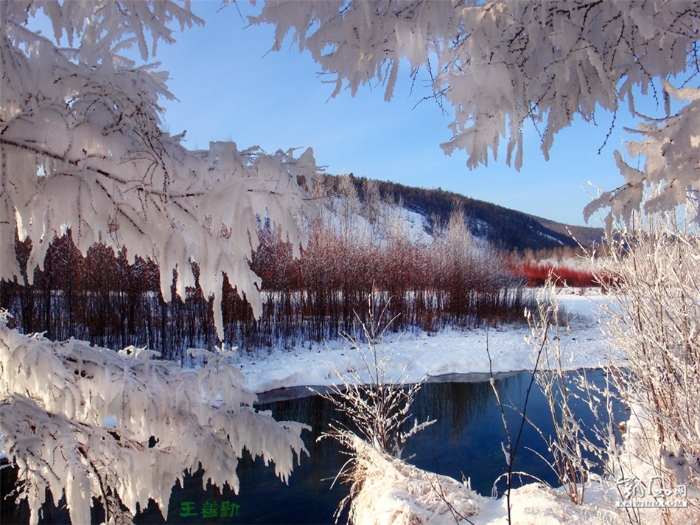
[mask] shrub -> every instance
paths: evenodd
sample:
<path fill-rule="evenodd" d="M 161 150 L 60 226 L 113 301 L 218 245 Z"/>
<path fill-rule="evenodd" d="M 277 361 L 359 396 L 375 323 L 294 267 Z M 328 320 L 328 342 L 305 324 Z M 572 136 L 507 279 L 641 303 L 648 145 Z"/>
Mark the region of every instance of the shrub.
<path fill-rule="evenodd" d="M 530 287 L 539 287 L 544 285 L 550 273 L 555 280 L 564 285 L 572 287 L 583 287 L 598 286 L 595 273 L 591 270 L 570 268 L 562 265 L 555 265 L 551 263 L 526 260 L 513 265 L 513 271 L 518 275 L 522 276 Z"/>
<path fill-rule="evenodd" d="M 689 221 L 679 221 L 675 212 L 637 218 L 635 228 L 623 229 L 611 243 L 611 257 L 603 271 L 617 276 L 604 281 L 603 289 L 615 297 L 607 315 L 609 321 L 603 326 L 614 345 L 626 353 L 627 360 L 611 364 L 622 399 L 631 410 L 631 424 L 641 429 L 636 442 L 627 444 L 630 451 L 649 471 L 688 487 L 689 495 L 700 489 L 700 242 L 697 225 Z M 696 514 L 679 517 L 680 509 L 675 509 L 673 516 L 667 511 L 663 514 L 666 522 L 698 522 L 697 508 L 691 506 L 686 512 Z"/>

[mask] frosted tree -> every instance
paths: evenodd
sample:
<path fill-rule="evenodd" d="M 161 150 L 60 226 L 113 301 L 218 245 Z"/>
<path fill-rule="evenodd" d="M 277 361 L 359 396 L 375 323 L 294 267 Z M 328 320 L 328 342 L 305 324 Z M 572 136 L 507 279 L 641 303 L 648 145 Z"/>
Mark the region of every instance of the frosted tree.
<path fill-rule="evenodd" d="M 600 207 L 610 207 L 611 217 L 629 218 L 630 211 L 639 208 L 644 188 L 663 179 L 664 187 L 658 198 L 645 204 L 648 209 L 682 203 L 687 193 L 700 190 L 700 179 L 695 168 L 699 162 L 697 108 L 700 92 L 689 84 L 677 91 L 670 83 L 696 80 L 700 67 L 697 54 L 700 5 L 689 0 L 634 0 L 619 2 L 592 0 L 554 0 L 527 2 L 520 0 L 350 0 L 322 0 L 300 4 L 294 0 L 266 1 L 259 15 L 250 21 L 276 25 L 274 49 L 278 49 L 289 33 L 301 50 L 307 50 L 335 84 L 334 97 L 346 87 L 354 95 L 362 85 L 379 81 L 385 86 L 385 100 L 392 98 L 400 67 L 407 67 L 414 80 L 421 66 L 431 74 L 433 96 L 453 110 L 452 137 L 441 146 L 448 155 L 459 149 L 466 150 L 469 168 L 488 163 L 490 151 L 496 158 L 501 140 L 505 140 L 507 162 L 520 169 L 523 159 L 523 125 L 530 120 L 540 129 L 542 153 L 547 157 L 556 133 L 571 124 L 577 116 L 591 122 L 599 109 L 616 113 L 625 103 L 636 114 L 635 95 L 652 93 L 667 111 L 665 119 L 645 121 L 639 126 L 644 140 L 630 146 L 633 154 L 646 155 L 644 172 L 626 166 L 619 151 L 615 153 L 626 182 L 619 189 L 604 194 L 584 212 L 587 217 Z M 687 102 L 676 114 L 671 115 L 670 95 Z"/>
<path fill-rule="evenodd" d="M 251 300 L 255 313 L 261 308 L 256 288 L 257 279 L 248 266 L 246 257 L 256 245 L 256 211 L 286 228 L 295 247 L 303 240 L 294 215 L 305 208 L 305 194 L 317 169 L 310 149 L 297 158 L 292 150 L 268 155 L 256 148 L 239 151 L 234 142 L 216 142 L 207 151 L 189 151 L 180 144 L 181 136 L 172 136 L 162 131 L 159 97 L 172 97 L 166 87 L 167 73 L 156 70 L 153 64 L 137 65 L 123 54 L 135 46 L 144 62 L 151 57 L 160 41 L 173 42 L 169 23 L 187 26 L 202 22 L 189 11 L 189 2 L 162 1 L 152 2 L 67 2 L 26 0 L 1 4 L 0 11 L 2 76 L 0 90 L 0 277 L 20 276 L 13 243 L 16 229 L 21 239 L 31 237 L 34 246 L 28 263 L 30 280 L 34 267 L 40 267 L 52 238 L 71 227 L 76 245 L 84 253 L 93 242 L 102 241 L 117 247 L 128 244 L 131 263 L 136 255 L 156 260 L 161 270 L 161 286 L 165 301 L 170 299 L 170 285 L 176 268 L 178 293 L 194 283 L 189 261 L 197 262 L 201 270 L 200 284 L 204 293 L 213 296 L 219 336 L 223 340 L 220 308 L 222 272 Z M 27 27 L 31 16 L 43 14 L 50 20 L 55 42 Z"/>
<path fill-rule="evenodd" d="M 128 523 L 139 508 L 144 509 L 152 498 L 166 514 L 172 488 L 185 471 L 205 470 L 203 482 L 239 489 L 236 467 L 245 447 L 253 457 L 260 456 L 267 462 L 274 462 L 277 475 L 285 482 L 292 471 L 295 457 L 306 451 L 300 435 L 304 425 L 292 422 L 276 422 L 268 411 L 260 413 L 251 408 L 256 396 L 243 386 L 243 377 L 239 370 L 225 361 L 232 351 L 193 351 L 207 363 L 202 369 L 183 370 L 178 363 L 149 360 L 157 352 L 132 347 L 116 352 L 71 339 L 63 342 L 51 342 L 39 335 L 27 336 L 6 327 L 6 314 L 0 318 L 0 430 L 3 434 L 1 443 L 11 462 L 19 468 L 17 496 L 28 501 L 31 514 L 30 522 L 36 524 L 48 488 L 56 501 L 64 494 L 72 523 L 89 523 L 93 497 L 103 504 L 107 523 Z"/>
<path fill-rule="evenodd" d="M 16 236 L 33 240 L 26 273 L 31 282 L 34 268 L 41 267 L 51 241 L 69 228 L 82 254 L 97 240 L 117 248 L 127 244 L 129 257 L 149 258 L 159 263 L 163 298 L 169 300 L 173 273 L 176 269 L 178 294 L 195 282 L 189 264 L 197 263 L 203 292 L 214 296 L 215 323 L 222 340 L 221 289 L 224 272 L 260 313 L 257 277 L 249 269 L 247 257 L 256 245 L 256 212 L 281 225 L 297 250 L 304 237 L 296 225 L 297 214 L 311 211 L 305 198 L 317 170 L 311 149 L 297 156 L 292 150 L 269 155 L 256 148 L 240 151 L 233 142 L 212 143 L 207 151 L 189 151 L 181 145 L 181 138 L 162 131 L 159 99 L 172 97 L 166 86 L 167 74 L 149 62 L 160 43 L 173 43 L 172 26 L 183 28 L 202 23 L 190 10 L 189 0 L 90 1 L 18 0 L 0 4 L 0 278 L 21 276 L 14 249 Z M 183 371 L 175 363 L 151 362 L 152 351 L 133 348 L 117 353 L 75 341 L 56 343 L 8 329 L 6 315 L 0 316 L 0 427 L 2 449 L 19 469 L 18 495 L 29 502 L 32 523 L 37 523 L 47 487 L 57 500 L 64 493 L 73 523 L 88 523 L 93 498 L 101 499 L 109 523 L 125 522 L 152 498 L 164 511 L 174 482 L 186 471 L 202 465 L 213 484 L 238 487 L 235 468 L 244 448 L 275 463 L 277 473 L 284 481 L 291 472 L 294 456 L 304 451 L 299 423 L 279 423 L 252 408 L 255 395 L 243 387 L 240 373 L 225 362 L 230 350 L 199 354 L 207 364 L 200 370 Z M 37 31 L 41 18 L 51 35 Z"/>

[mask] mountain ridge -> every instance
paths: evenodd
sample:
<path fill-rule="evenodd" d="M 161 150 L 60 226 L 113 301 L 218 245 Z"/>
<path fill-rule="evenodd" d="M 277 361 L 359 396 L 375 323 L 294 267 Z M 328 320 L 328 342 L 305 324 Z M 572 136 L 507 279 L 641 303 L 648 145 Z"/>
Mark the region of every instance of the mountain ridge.
<path fill-rule="evenodd" d="M 473 235 L 487 240 L 498 249 L 510 252 L 514 251 L 537 250 L 565 247 L 589 246 L 601 243 L 604 233 L 602 228 L 568 225 L 522 212 L 439 188 L 435 189 L 428 189 L 409 186 L 395 182 L 370 179 L 349 174 L 349 178 L 352 182 L 360 199 L 364 200 L 369 185 L 376 184 L 381 199 L 401 203 L 407 210 L 423 214 L 432 223 L 444 225 L 454 209 L 461 207 Z M 326 186 L 337 189 L 340 176 L 326 175 Z"/>

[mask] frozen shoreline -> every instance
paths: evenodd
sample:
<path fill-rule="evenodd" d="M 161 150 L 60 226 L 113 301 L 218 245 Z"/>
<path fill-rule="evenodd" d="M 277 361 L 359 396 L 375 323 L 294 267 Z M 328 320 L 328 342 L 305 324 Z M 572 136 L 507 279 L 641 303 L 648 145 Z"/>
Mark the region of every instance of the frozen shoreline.
<path fill-rule="evenodd" d="M 533 348 L 524 340 L 531 333 L 526 324 L 467 330 L 449 329 L 432 334 L 422 332 L 388 333 L 380 350 L 392 354 L 387 380 L 394 380 L 404 375 L 408 382 L 451 374 L 490 374 L 489 353 L 493 373 L 513 372 L 533 369 Z M 275 390 L 309 386 L 320 387 L 329 386 L 340 382 L 334 368 L 343 372 L 350 369 L 361 370 L 363 362 L 347 341 L 341 339 L 324 343 L 307 344 L 290 349 L 237 355 L 235 361 L 246 378 L 248 388 L 259 394 Z M 565 366 L 570 369 L 602 367 L 605 363 L 611 350 L 601 331 L 598 316 L 598 304 L 610 303 L 610 298 L 601 294 L 597 289 L 586 289 L 582 296 L 575 289 L 565 289 L 559 295 L 560 306 L 570 319 L 569 328 L 559 327 L 559 335 L 566 358 Z"/>
<path fill-rule="evenodd" d="M 445 381 L 458 374 L 454 379 L 462 381 L 488 380 L 490 373 L 486 342 L 487 335 L 493 373 L 499 375 L 532 370 L 534 350 L 524 339 L 531 334 L 529 328 L 524 325 L 503 325 L 495 329 L 447 330 L 431 335 L 424 333 L 390 334 L 382 348 L 392 353 L 391 372 L 397 378 L 403 370 L 408 382 L 415 382 L 427 376 L 429 381 Z M 295 398 L 313 394 L 307 384 L 322 388 L 339 382 L 337 375 L 331 372 L 328 365 L 356 370 L 363 362 L 346 341 L 334 341 L 326 345 L 315 345 L 255 356 L 239 355 L 237 360 L 250 388 L 259 394 L 260 402 Z M 534 482 L 511 492 L 512 514 L 516 523 L 552 525 L 564 522 L 580 524 L 603 524 L 616 517 L 610 501 L 618 496 L 609 483 L 588 482 L 585 505 L 573 505 L 562 488 L 550 488 Z M 611 305 L 612 299 L 591 288 L 580 295 L 577 290 L 564 290 L 559 295 L 560 308 L 569 318 L 569 327 L 559 327 L 559 335 L 567 369 L 598 368 L 605 365 L 611 352 L 617 353 L 616 359 L 622 355 L 610 346 L 601 330 L 598 305 Z M 409 494 L 408 486 L 421 480 L 426 474 L 418 471 L 417 478 L 398 481 L 393 474 L 375 481 L 379 489 L 370 491 L 368 507 L 373 514 L 394 515 L 404 509 L 417 496 Z M 493 499 L 476 495 L 465 487 L 455 490 L 455 497 L 472 497 L 478 506 L 478 512 L 468 518 L 474 525 L 507 525 L 507 498 Z M 455 523 L 451 513 L 432 516 L 436 524 Z M 390 469 L 382 462 L 376 469 L 378 474 Z M 455 480 L 444 479 L 445 484 Z"/>

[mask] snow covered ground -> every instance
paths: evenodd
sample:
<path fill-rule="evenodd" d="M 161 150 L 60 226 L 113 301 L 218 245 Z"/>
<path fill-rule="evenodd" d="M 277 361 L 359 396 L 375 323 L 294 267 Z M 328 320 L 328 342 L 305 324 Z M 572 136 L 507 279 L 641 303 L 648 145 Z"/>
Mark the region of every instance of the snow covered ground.
<path fill-rule="evenodd" d="M 490 354 L 493 373 L 532 369 L 534 351 L 525 339 L 531 333 L 526 325 L 506 325 L 497 328 L 468 330 L 446 330 L 433 335 L 424 333 L 389 334 L 381 349 L 392 353 L 389 380 L 407 376 L 409 381 L 418 381 L 424 377 L 469 373 L 488 374 Z M 367 480 L 367 498 L 366 507 L 377 523 L 395 523 L 390 519 L 403 509 L 431 513 L 430 523 L 437 525 L 455 522 L 452 513 L 441 510 L 441 501 L 460 502 L 476 505 L 467 522 L 476 525 L 499 525 L 507 523 L 506 499 L 495 500 L 474 494 L 458 481 L 442 478 L 429 478 L 430 474 L 403 463 L 391 464 L 382 458 L 370 459 L 376 478 Z M 251 389 L 257 393 L 273 391 L 291 393 L 295 387 L 331 385 L 340 381 L 334 370 L 342 372 L 362 369 L 361 358 L 346 341 L 334 341 L 327 344 L 300 346 L 289 351 L 259 352 L 255 355 L 239 353 L 235 358 Z M 587 489 L 586 504 L 578 506 L 571 503 L 562 490 L 531 484 L 513 491 L 511 499 L 513 523 L 545 525 L 558 523 L 595 524 L 624 522 L 625 515 L 613 507 L 619 497 L 612 482 L 605 486 L 593 482 Z M 600 294 L 599 290 L 589 289 L 581 293 L 577 290 L 563 290 L 558 298 L 569 328 L 561 327 L 559 334 L 568 369 L 602 367 L 611 352 L 616 352 L 606 341 L 600 329 L 599 305 L 610 305 L 611 298 Z M 640 523 L 656 523 L 660 517 L 658 509 L 642 509 Z M 444 500 L 433 493 L 433 484 L 439 479 L 443 490 L 451 491 Z M 304 387 L 297 392 L 309 392 Z"/>
<path fill-rule="evenodd" d="M 451 329 L 432 334 L 424 333 L 388 333 L 381 349 L 392 354 L 388 380 L 397 379 L 405 372 L 409 382 L 417 382 L 425 376 L 438 376 L 448 374 L 489 373 L 489 353 L 493 372 L 521 371 L 533 368 L 533 351 L 524 338 L 530 334 L 529 328 L 525 324 L 503 326 L 488 329 L 460 330 Z M 261 351 L 251 354 L 237 354 L 237 362 L 246 378 L 248 387 L 257 393 L 299 386 L 322 386 L 338 383 L 339 379 L 334 370 L 362 370 L 361 357 L 351 350 L 347 341 L 337 340 L 332 342 L 307 344 L 288 351 Z M 596 289 L 587 289 L 582 296 L 575 289 L 566 289 L 559 296 L 560 306 L 569 318 L 569 328 L 560 327 L 562 347 L 568 356 L 567 368 L 592 368 L 602 366 L 611 350 L 600 332 L 597 305 L 611 301 Z"/>
<path fill-rule="evenodd" d="M 432 335 L 422 333 L 390 334 L 382 348 L 392 353 L 392 372 L 396 378 L 405 373 L 410 381 L 417 381 L 424 377 L 458 373 L 474 373 L 487 374 L 489 370 L 489 356 L 486 351 L 487 337 L 493 372 L 505 372 L 532 369 L 534 350 L 524 339 L 531 334 L 526 325 L 507 325 L 496 328 L 468 330 L 448 330 Z M 330 385 L 339 381 L 334 369 L 342 371 L 361 368 L 360 358 L 347 342 L 334 341 L 327 344 L 298 347 L 290 351 L 276 351 L 271 354 L 239 355 L 237 359 L 250 388 L 258 393 L 266 392 L 265 400 L 302 395 L 309 390 L 290 387 Z M 561 488 L 552 488 L 533 483 L 514 490 L 511 497 L 513 523 L 544 525 L 565 523 L 584 524 L 625 523 L 627 514 L 613 506 L 619 498 L 614 482 L 601 483 L 593 482 L 586 488 L 586 502 L 582 505 L 573 505 Z M 456 523 L 452 512 L 440 508 L 444 499 L 419 486 L 432 475 L 408 465 L 399 469 L 418 471 L 413 475 L 396 473 L 390 458 L 378 460 L 367 469 L 376 471 L 376 477 L 365 481 L 371 489 L 363 493 L 362 510 L 372 516 L 371 523 L 402 523 L 415 513 L 435 524 Z M 618 351 L 609 345 L 601 331 L 599 305 L 610 305 L 611 298 L 594 289 L 582 291 L 564 289 L 559 296 L 560 307 L 568 321 L 568 328 L 560 327 L 560 338 L 568 369 L 593 368 L 603 366 L 611 352 L 622 358 Z M 478 510 L 463 522 L 478 525 L 504 525 L 508 523 L 506 498 L 493 499 L 477 495 L 455 480 L 443 479 L 441 483 L 447 499 L 477 504 Z M 657 523 L 661 517 L 658 509 L 639 509 L 640 523 Z"/>

